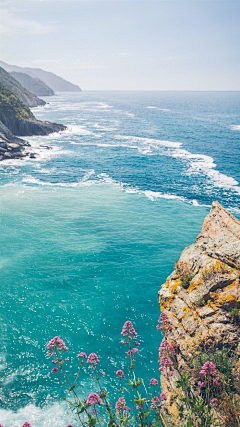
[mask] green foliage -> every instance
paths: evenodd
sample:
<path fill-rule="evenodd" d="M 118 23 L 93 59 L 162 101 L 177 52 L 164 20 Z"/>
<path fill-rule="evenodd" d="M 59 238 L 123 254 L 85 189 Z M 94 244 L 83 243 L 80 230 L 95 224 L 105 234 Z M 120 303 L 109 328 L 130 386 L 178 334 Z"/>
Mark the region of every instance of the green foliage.
<path fill-rule="evenodd" d="M 6 71 L 1 67 L 0 68 L 0 83 L 3 85 L 18 98 L 19 98 L 21 102 L 29 106 L 31 106 L 34 101 L 36 107 L 38 105 L 43 105 L 44 103 L 42 100 L 38 99 L 36 95 L 33 94 L 28 91 L 16 80 Z"/>
<path fill-rule="evenodd" d="M 15 117 L 18 119 L 22 119 L 29 120 L 27 119 L 35 120 L 34 116 L 29 108 L 21 102 L 19 98 L 12 93 L 8 88 L 1 83 L 0 84 L 0 111 L 4 116 Z"/>
<path fill-rule="evenodd" d="M 233 308 L 230 312 L 230 316 L 233 322 L 238 323 L 236 324 L 240 324 L 240 310 L 236 309 L 238 308 Z"/>
<path fill-rule="evenodd" d="M 181 277 L 181 282 L 182 286 L 184 289 L 188 289 L 189 286 L 192 279 L 193 279 L 194 275 L 194 274 L 187 272 L 189 273 L 187 273 Z"/>

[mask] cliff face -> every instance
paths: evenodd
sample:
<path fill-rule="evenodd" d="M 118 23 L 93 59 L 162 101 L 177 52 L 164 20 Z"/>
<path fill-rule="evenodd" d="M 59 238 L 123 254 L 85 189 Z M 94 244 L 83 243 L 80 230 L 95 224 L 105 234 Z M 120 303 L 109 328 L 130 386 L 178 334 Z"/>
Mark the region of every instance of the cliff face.
<path fill-rule="evenodd" d="M 1 84 L 8 88 L 15 96 L 19 98 L 21 102 L 22 102 L 27 106 L 32 108 L 34 107 L 41 106 L 46 104 L 46 102 L 41 99 L 38 98 L 35 94 L 31 93 L 24 87 L 4 69 L 0 66 L 0 80 Z"/>
<path fill-rule="evenodd" d="M 9 89 L 0 83 L 0 119 L 3 124 L 15 135 L 21 136 L 42 135 L 46 135 L 53 132 L 58 132 L 67 128 L 64 125 L 37 120 L 29 108 L 21 102 L 19 98 L 12 93 Z"/>
<path fill-rule="evenodd" d="M 5 160 L 25 157 L 25 156 L 29 154 L 28 151 L 29 143 L 19 138 L 15 137 L 7 127 L 0 121 L 0 161 Z"/>
<path fill-rule="evenodd" d="M 194 351 L 201 349 L 201 344 L 211 342 L 209 349 L 210 353 L 219 349 L 234 350 L 238 356 L 238 361 L 240 354 L 240 326 L 239 317 L 234 319 L 233 312 L 237 313 L 236 309 L 240 309 L 240 289 L 239 285 L 240 269 L 240 221 L 222 207 L 218 202 L 214 202 L 211 211 L 204 221 L 201 232 L 195 243 L 184 249 L 177 263 L 173 272 L 162 286 L 159 294 L 161 310 L 168 314 L 174 327 L 169 337 L 178 347 L 177 359 L 183 372 L 189 373 L 192 378 L 192 389 L 196 388 L 196 382 L 194 382 L 193 363 Z M 175 372 L 172 378 L 167 379 L 162 375 L 162 390 L 170 396 L 169 403 L 169 409 L 173 417 L 176 426 L 181 425 L 175 404 L 171 400 L 172 388 L 179 375 Z M 239 389 L 240 375 L 240 363 L 235 364 L 233 379 L 235 389 Z"/>

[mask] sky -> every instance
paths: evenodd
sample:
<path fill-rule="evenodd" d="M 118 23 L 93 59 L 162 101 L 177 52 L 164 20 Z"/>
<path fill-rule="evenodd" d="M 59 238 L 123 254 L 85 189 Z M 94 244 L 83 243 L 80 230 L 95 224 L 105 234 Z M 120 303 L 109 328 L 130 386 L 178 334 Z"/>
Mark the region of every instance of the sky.
<path fill-rule="evenodd" d="M 224 0 L 86 0 L 0 0 L 1 22 L 0 36 L 1 52 L 1 60 L 10 64 L 40 68 L 53 72 L 78 85 L 84 90 L 240 90 L 240 1 Z"/>

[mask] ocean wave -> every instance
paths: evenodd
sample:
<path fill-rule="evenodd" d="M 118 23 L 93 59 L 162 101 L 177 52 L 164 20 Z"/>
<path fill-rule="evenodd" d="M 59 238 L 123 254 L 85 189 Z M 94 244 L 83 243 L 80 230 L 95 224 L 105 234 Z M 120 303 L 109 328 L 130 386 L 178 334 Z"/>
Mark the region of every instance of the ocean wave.
<path fill-rule="evenodd" d="M 161 108 L 154 106 L 148 106 L 145 108 L 149 109 L 153 109 L 158 111 L 169 112 L 172 110 L 165 108 Z"/>
<path fill-rule="evenodd" d="M 154 146 L 173 147 L 179 148 L 182 144 L 181 142 L 176 142 L 164 140 L 148 138 L 144 137 L 133 136 L 119 135 L 115 135 L 115 139 L 117 139 L 135 142 L 137 143 L 138 142 L 141 144 L 151 144 Z"/>
<path fill-rule="evenodd" d="M 51 427 L 65 427 L 71 423 L 74 424 L 74 419 L 68 408 L 65 404 L 54 403 L 54 404 L 41 408 L 34 405 L 30 404 L 20 409 L 16 412 L 9 410 L 0 409 L 0 422 L 6 427 L 21 427 L 27 420 L 33 427 L 49 427 L 51 424 Z"/>
<path fill-rule="evenodd" d="M 240 125 L 232 125 L 231 124 L 230 129 L 236 131 L 240 131 Z"/>
<path fill-rule="evenodd" d="M 232 189 L 240 195 L 240 187 L 237 185 L 239 184 L 235 179 L 224 174 L 215 169 L 218 166 L 214 163 L 214 159 L 210 156 L 201 154 L 194 154 L 186 150 L 182 149 L 177 149 L 171 153 L 171 156 L 185 159 L 185 160 L 189 161 L 189 168 L 187 171 L 188 176 L 199 174 L 208 176 L 211 180 L 211 182 L 214 186 L 227 189 Z"/>

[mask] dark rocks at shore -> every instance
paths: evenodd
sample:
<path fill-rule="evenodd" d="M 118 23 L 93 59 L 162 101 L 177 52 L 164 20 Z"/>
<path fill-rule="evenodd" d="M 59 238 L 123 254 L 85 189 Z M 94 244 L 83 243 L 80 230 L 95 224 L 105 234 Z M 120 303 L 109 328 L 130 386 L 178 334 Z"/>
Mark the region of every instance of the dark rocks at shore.
<path fill-rule="evenodd" d="M 47 135 L 54 132 L 59 132 L 65 130 L 67 126 L 60 124 L 42 121 L 32 118 L 26 120 L 24 119 L 19 119 L 15 116 L 9 115 L 4 114 L 0 112 L 0 119 L 5 126 L 12 132 L 12 134 L 20 136 Z"/>
<path fill-rule="evenodd" d="M 17 159 L 28 156 L 29 154 L 28 147 L 29 149 L 30 145 L 28 142 L 13 135 L 9 129 L 1 122 L 0 123 L 0 160 Z"/>

